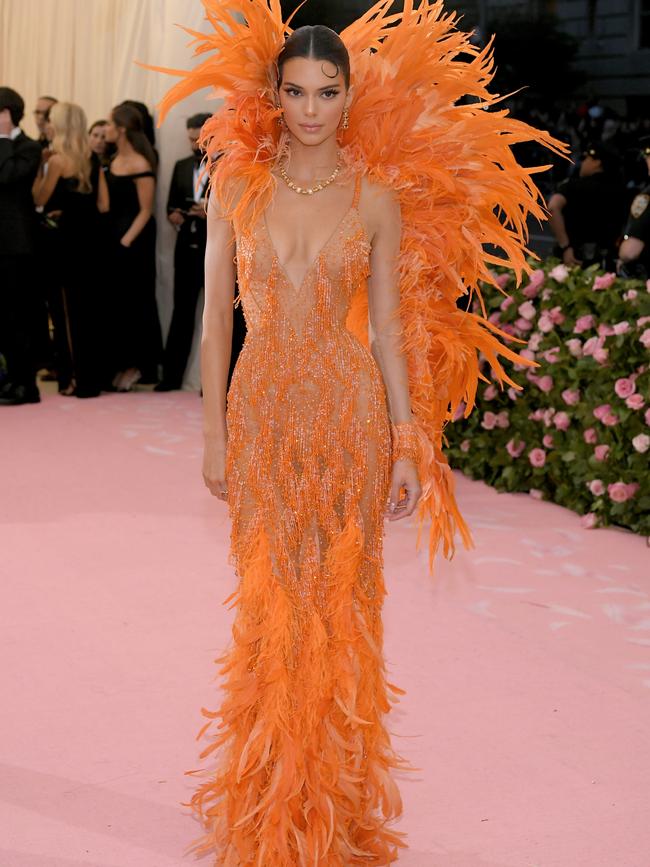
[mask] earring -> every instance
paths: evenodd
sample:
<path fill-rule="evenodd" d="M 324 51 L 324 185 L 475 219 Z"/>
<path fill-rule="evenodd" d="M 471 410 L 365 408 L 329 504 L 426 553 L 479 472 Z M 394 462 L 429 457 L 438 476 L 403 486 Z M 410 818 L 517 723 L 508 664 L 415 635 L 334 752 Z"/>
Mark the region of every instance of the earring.
<path fill-rule="evenodd" d="M 276 119 L 277 123 L 281 126 L 285 125 L 284 115 L 280 114 Z M 275 107 L 278 111 L 281 111 L 281 106 L 278 104 L 276 104 Z"/>
<path fill-rule="evenodd" d="M 349 112 L 348 108 L 345 108 L 343 112 L 341 125 L 342 129 L 348 129 L 349 123 Z"/>

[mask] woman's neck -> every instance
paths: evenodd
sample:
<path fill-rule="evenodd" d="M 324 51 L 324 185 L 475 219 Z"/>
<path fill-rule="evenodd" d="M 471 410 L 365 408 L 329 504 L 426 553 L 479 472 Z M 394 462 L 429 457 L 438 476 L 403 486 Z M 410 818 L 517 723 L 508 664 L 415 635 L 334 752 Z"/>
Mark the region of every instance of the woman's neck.
<path fill-rule="evenodd" d="M 337 165 L 339 146 L 334 136 L 318 145 L 311 146 L 302 144 L 299 140 L 291 136 L 290 152 L 286 167 L 288 172 L 294 180 L 308 183 L 326 177 L 331 174 Z"/>
<path fill-rule="evenodd" d="M 137 153 L 131 144 L 126 137 L 125 137 L 117 141 L 116 146 L 118 156 L 129 157 Z"/>

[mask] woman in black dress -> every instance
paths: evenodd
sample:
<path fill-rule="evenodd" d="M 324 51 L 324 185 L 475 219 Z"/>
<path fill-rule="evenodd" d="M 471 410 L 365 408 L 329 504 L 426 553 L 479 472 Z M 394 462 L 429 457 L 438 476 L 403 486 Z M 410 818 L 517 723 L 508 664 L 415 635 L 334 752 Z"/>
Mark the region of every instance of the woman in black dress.
<path fill-rule="evenodd" d="M 144 132 L 141 114 L 133 106 L 122 104 L 113 109 L 106 130 L 106 141 L 115 145 L 116 153 L 106 173 L 110 197 L 110 220 L 111 230 L 109 265 L 112 275 L 110 304 L 112 308 L 111 325 L 112 334 L 113 386 L 119 391 L 130 391 L 138 381 L 156 382 L 162 354 L 162 339 L 155 293 L 156 272 L 155 259 L 156 228 L 154 214 L 156 156 Z"/>
<path fill-rule="evenodd" d="M 52 107 L 50 118 L 53 137 L 50 157 L 47 161 L 47 171 L 41 170 L 34 184 L 33 191 L 36 206 L 56 202 L 57 222 L 57 242 L 47 267 L 61 285 L 63 320 L 70 370 L 58 372 L 61 394 L 83 397 L 99 396 L 103 356 L 101 294 L 98 282 L 94 277 L 101 242 L 100 213 L 108 212 L 108 191 L 105 179 L 98 166 L 92 162 L 84 110 L 75 104 L 59 102 Z"/>

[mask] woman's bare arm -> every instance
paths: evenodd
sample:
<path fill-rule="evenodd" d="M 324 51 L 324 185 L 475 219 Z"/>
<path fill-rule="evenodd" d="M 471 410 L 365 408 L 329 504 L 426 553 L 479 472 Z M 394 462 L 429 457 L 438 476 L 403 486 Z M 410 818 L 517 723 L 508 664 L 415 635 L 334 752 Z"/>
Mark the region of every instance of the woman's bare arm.
<path fill-rule="evenodd" d="M 44 164 L 41 166 L 32 186 L 32 193 L 36 207 L 44 206 L 49 200 L 63 171 L 63 165 L 61 157 L 57 155 L 52 155 L 47 163 L 48 168 L 46 174 L 44 171 Z"/>
<path fill-rule="evenodd" d="M 209 199 L 207 219 L 207 241 L 205 259 L 205 300 L 201 349 L 201 373 L 203 393 L 205 451 L 203 472 L 205 482 L 213 495 L 225 500 L 225 453 L 227 440 L 226 411 L 227 380 L 230 366 L 233 324 L 233 303 L 236 277 L 234 236 L 232 225 L 221 213 L 216 195 Z"/>
<path fill-rule="evenodd" d="M 402 325 L 399 313 L 399 282 L 398 261 L 401 239 L 401 218 L 399 202 L 391 191 L 373 189 L 369 194 L 372 198 L 369 208 L 373 221 L 371 264 L 371 275 L 368 282 L 371 351 L 381 372 L 385 387 L 390 418 L 393 424 L 413 423 L 408 382 L 407 360 L 402 348 Z M 421 488 L 415 463 L 409 460 L 397 460 L 393 462 L 390 496 L 389 520 L 396 520 L 410 515 L 415 509 L 421 494 Z M 400 499 L 401 489 L 406 489 L 406 498 Z"/>
<path fill-rule="evenodd" d="M 108 186 L 104 171 L 100 169 L 98 177 L 97 206 L 100 213 L 107 213 L 110 209 L 110 200 Z"/>

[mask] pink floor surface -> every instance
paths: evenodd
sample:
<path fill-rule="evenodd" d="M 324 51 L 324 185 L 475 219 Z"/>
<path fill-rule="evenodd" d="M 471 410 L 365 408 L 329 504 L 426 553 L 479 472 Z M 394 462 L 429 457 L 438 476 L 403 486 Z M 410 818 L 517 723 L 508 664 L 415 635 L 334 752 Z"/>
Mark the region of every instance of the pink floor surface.
<path fill-rule="evenodd" d="M 180 804 L 192 790 L 182 771 L 197 766 L 199 708 L 219 703 L 213 658 L 227 645 L 233 613 L 220 604 L 234 587 L 234 574 L 225 564 L 229 530 L 225 505 L 210 498 L 200 482 L 200 402 L 195 395 L 137 393 L 84 401 L 48 396 L 42 404 L 0 411 L 0 571 L 2 578 L 0 761 L 0 867 L 177 867 L 195 862 L 181 853 L 199 829 Z M 650 867 L 650 559 L 645 540 L 619 530 L 583 531 L 572 512 L 522 495 L 503 495 L 458 476 L 459 499 L 475 535 L 476 549 L 438 563 L 435 581 L 428 577 L 424 553 L 414 554 L 415 530 L 403 522 L 386 526 L 386 656 L 391 679 L 408 691 L 388 721 L 398 749 L 422 771 L 400 779 L 406 813 L 398 827 L 407 832 L 410 847 L 398 861 L 408 867 Z"/>

